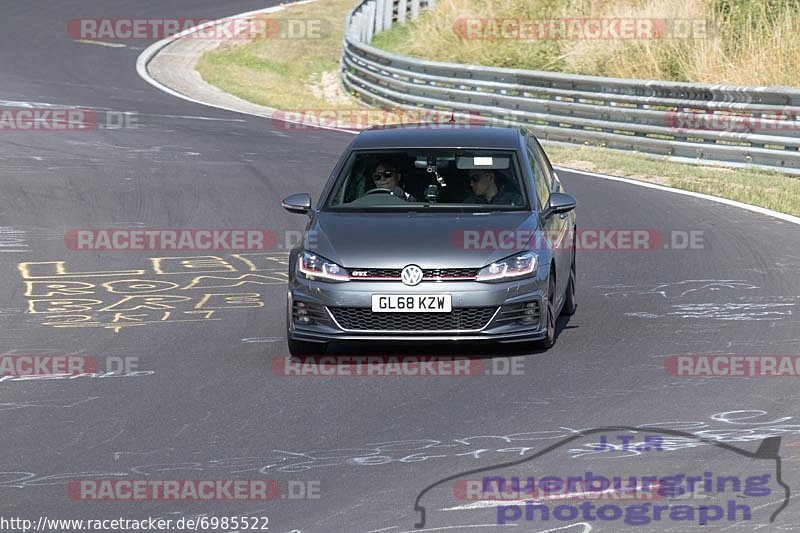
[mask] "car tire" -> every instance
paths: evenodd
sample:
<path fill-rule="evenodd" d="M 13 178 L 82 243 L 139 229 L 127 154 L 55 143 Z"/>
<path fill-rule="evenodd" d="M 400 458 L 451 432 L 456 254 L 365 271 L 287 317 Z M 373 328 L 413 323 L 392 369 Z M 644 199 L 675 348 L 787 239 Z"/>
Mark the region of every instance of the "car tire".
<path fill-rule="evenodd" d="M 572 315 L 576 312 L 577 306 L 575 293 L 576 279 L 576 255 L 574 250 L 573 253 L 570 271 L 570 275 L 568 285 L 566 291 L 565 301 L 562 310 L 562 314 L 568 316 Z"/>
<path fill-rule="evenodd" d="M 556 311 L 555 307 L 556 303 L 555 277 L 550 276 L 548 295 L 548 302 L 545 308 L 547 329 L 545 338 L 544 338 L 537 342 L 537 347 L 544 350 L 551 348 L 555 343 L 556 337 L 555 333 L 556 319 Z"/>
<path fill-rule="evenodd" d="M 310 356 L 323 355 L 327 352 L 328 343 L 320 343 L 300 341 L 289 338 L 287 342 L 290 354 L 293 356 Z"/>

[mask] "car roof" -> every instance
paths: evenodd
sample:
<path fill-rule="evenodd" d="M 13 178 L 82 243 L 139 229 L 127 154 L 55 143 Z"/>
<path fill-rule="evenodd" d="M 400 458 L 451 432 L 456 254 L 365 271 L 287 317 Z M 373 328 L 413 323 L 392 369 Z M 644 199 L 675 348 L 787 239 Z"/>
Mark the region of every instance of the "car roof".
<path fill-rule="evenodd" d="M 429 148 L 452 148 L 456 147 L 469 148 L 504 149 L 514 150 L 518 148 L 521 129 L 517 127 L 509 127 L 442 123 L 414 123 L 372 127 L 361 132 L 354 140 L 351 149 L 382 149 Z"/>

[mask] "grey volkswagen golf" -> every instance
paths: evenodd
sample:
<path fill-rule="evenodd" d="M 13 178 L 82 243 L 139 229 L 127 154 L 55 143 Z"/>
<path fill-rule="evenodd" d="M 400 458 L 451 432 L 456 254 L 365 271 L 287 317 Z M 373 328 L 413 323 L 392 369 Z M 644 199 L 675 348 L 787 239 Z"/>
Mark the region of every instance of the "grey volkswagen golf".
<path fill-rule="evenodd" d="M 290 253 L 287 313 L 287 339 L 291 355 L 322 355 L 331 341 L 370 341 L 531 343 L 545 349 L 555 344 L 557 316 L 575 313 L 575 199 L 566 193 L 537 139 L 527 129 L 486 126 L 407 124 L 367 129 L 357 135 L 336 164 L 315 208 L 308 193 L 293 194 L 282 201 L 285 210 L 310 216 L 302 244 Z"/>

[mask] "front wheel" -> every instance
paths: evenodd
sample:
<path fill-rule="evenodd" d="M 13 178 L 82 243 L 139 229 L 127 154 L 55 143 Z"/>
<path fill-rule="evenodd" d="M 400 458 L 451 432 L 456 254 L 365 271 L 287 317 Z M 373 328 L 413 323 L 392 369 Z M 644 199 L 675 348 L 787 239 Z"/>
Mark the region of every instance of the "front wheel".
<path fill-rule="evenodd" d="M 575 252 L 573 252 L 572 262 L 570 272 L 569 282 L 566 291 L 565 302 L 562 308 L 562 314 L 568 316 L 572 315 L 576 312 L 577 306 L 575 294 L 576 278 L 576 261 Z"/>
<path fill-rule="evenodd" d="M 545 307 L 546 319 L 546 337 L 537 342 L 537 346 L 541 349 L 549 349 L 555 344 L 556 332 L 556 298 L 555 279 L 551 274 L 549 285 L 547 303 Z"/>

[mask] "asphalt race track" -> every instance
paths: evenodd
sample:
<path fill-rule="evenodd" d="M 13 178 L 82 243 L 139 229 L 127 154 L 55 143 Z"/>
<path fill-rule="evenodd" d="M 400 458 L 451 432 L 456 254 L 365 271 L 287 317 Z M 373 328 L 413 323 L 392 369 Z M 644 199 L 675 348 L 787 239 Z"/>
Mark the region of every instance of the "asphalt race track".
<path fill-rule="evenodd" d="M 74 42 L 66 32 L 67 20 L 84 17 L 174 17 L 215 18 L 264 7 L 264 1 L 33 1 L 5 3 L 0 21 L 0 108 L 77 106 L 83 109 L 135 113 L 140 127 L 66 132 L 0 132 L 0 354 L 77 354 L 130 364 L 120 373 L 47 380 L 8 379 L 0 383 L 0 517 L 56 519 L 268 517 L 270 532 L 410 532 L 419 518 L 413 505 L 420 490 L 449 476 L 522 458 L 573 435 L 581 438 L 521 466 L 527 475 L 570 475 L 584 472 L 673 474 L 773 472 L 776 467 L 711 444 L 716 440 L 754 452 L 765 437 L 781 437 L 782 480 L 793 490 L 800 486 L 800 417 L 797 378 L 687 378 L 668 375 L 663 364 L 671 354 L 799 355 L 800 338 L 800 227 L 782 220 L 709 201 L 563 171 L 564 187 L 578 198 L 581 229 L 649 229 L 667 237 L 682 232 L 703 232 L 701 248 L 578 252 L 578 313 L 562 322 L 556 347 L 545 353 L 506 352 L 479 346 L 424 346 L 425 353 L 486 356 L 487 368 L 503 369 L 516 356 L 525 370 L 517 375 L 421 378 L 363 377 L 338 378 L 278 376 L 271 367 L 272 358 L 286 355 L 284 251 L 246 262 L 226 252 L 203 253 L 70 251 L 63 237 L 73 228 L 264 228 L 280 236 L 303 228 L 305 217 L 286 213 L 279 205 L 285 194 L 306 191 L 317 197 L 333 165 L 352 136 L 346 132 L 284 130 L 263 119 L 194 104 L 158 91 L 136 75 L 135 60 L 150 41 L 129 41 L 119 48 Z M 319 498 L 264 501 L 88 501 L 70 497 L 69 482 L 84 479 L 269 479 L 319 488 Z M 752 520 L 720 520 L 705 526 L 666 519 L 639 527 L 612 520 L 522 521 L 508 525 L 519 531 L 705 531 L 790 530 L 800 522 L 800 508 L 794 500 L 769 525 L 766 520 L 784 501 L 783 489 L 773 482 L 769 497 L 736 495 L 735 502 L 753 505 Z M 495 507 L 457 500 L 450 481 L 423 496 L 430 531 L 499 531 Z M 657 435 L 656 429 L 684 430 L 699 437 L 675 438 L 665 450 L 588 452 L 599 437 L 578 435 L 578 431 L 607 426 L 643 426 L 642 435 Z M 85 325 L 62 317 L 70 302 L 41 302 L 54 283 L 84 282 L 78 296 L 106 309 Z M 125 297 L 137 291 L 120 280 L 174 284 L 175 305 L 141 309 Z M 338 346 L 338 354 L 421 353 L 417 347 Z M 229 282 L 249 272 L 262 275 L 257 284 Z M 386 239 L 412 238 L 400 228 Z M 204 254 L 221 258 L 191 262 Z M 610 442 L 622 431 L 608 430 Z"/>

